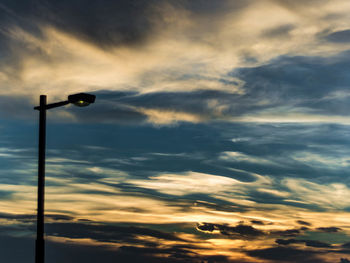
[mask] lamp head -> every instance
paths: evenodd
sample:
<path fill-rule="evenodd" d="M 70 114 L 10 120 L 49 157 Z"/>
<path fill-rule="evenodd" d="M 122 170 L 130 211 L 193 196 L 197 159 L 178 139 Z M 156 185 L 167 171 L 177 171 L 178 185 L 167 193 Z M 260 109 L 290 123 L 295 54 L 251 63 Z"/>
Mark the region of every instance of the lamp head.
<path fill-rule="evenodd" d="M 69 95 L 68 98 L 69 103 L 72 103 L 77 106 L 82 107 L 87 106 L 92 103 L 94 103 L 96 96 L 94 95 L 83 93 L 79 93 L 77 94 Z"/>

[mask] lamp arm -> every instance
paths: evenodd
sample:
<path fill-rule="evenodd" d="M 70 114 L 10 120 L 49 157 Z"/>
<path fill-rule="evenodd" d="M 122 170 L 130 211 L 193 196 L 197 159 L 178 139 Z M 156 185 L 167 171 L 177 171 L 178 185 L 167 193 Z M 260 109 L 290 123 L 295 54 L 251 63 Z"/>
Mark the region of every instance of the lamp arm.
<path fill-rule="evenodd" d="M 62 106 L 69 104 L 70 103 L 67 99 L 67 101 L 63 101 L 55 103 L 45 105 L 45 110 L 46 110 Z M 39 110 L 42 108 L 39 106 L 34 107 L 35 110 Z"/>

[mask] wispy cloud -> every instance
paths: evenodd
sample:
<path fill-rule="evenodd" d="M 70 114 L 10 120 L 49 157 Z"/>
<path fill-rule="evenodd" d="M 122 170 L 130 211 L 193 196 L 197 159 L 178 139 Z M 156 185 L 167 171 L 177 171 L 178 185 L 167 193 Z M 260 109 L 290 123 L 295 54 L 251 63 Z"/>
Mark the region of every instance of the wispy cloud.
<path fill-rule="evenodd" d="M 31 26 L 26 27 L 24 23 L 16 23 L 11 19 L 6 20 L 7 29 L 3 34 L 6 43 L 12 46 L 6 56 L 10 62 L 1 66 L 1 72 L 2 96 L 29 96 L 33 105 L 39 93 L 47 93 L 53 101 L 73 92 L 110 90 L 141 93 L 194 92 L 201 90 L 209 90 L 224 93 L 220 98 L 201 101 L 208 106 L 209 112 L 189 111 L 176 104 L 161 108 L 145 105 L 129 109 L 130 113 L 134 112 L 137 121 L 146 121 L 160 125 L 166 125 L 180 121 L 197 123 L 215 119 L 230 121 L 279 121 L 332 122 L 349 123 L 345 117 L 331 115 L 324 113 L 320 116 L 310 115 L 301 108 L 299 113 L 284 115 L 275 103 L 283 98 L 275 95 L 261 98 L 261 91 L 269 92 L 264 88 L 259 90 L 252 88 L 254 77 L 246 79 L 247 73 L 267 68 L 266 63 L 270 63 L 272 67 L 267 67 L 271 71 L 260 84 L 265 85 L 271 75 L 279 72 L 273 65 L 281 64 L 283 60 L 270 60 L 280 56 L 311 56 L 324 58 L 324 69 L 308 64 L 315 68 L 310 73 L 322 76 L 322 72 L 332 66 L 327 62 L 334 60 L 331 56 L 348 49 L 347 45 L 340 45 L 331 41 L 324 41 L 317 36 L 327 31 L 340 31 L 343 26 L 342 20 L 332 18 L 331 14 L 341 15 L 348 6 L 345 0 L 325 1 L 317 13 L 309 9 L 312 4 L 302 7 L 279 1 L 266 1 L 256 1 L 233 3 L 225 1 L 209 13 L 203 8 L 193 6 L 185 1 L 177 5 L 172 5 L 165 1 L 148 3 L 141 1 L 146 13 L 140 12 L 140 6 L 113 4 L 110 8 L 120 14 L 120 6 L 129 13 L 140 15 L 132 23 L 116 20 L 102 4 L 87 7 L 84 17 L 87 21 L 101 19 L 103 25 L 95 25 L 89 32 L 70 14 L 76 9 L 72 6 L 57 13 L 52 12 L 63 5 L 49 1 L 46 6 L 35 5 L 26 16 L 20 7 L 12 5 L 4 5 L 3 11 L 9 17 L 25 15 L 23 19 Z M 305 68 L 306 72 L 293 69 L 294 80 L 282 75 L 286 82 L 286 88 L 304 75 L 309 69 Z M 237 118 L 237 109 L 246 108 L 248 102 L 250 110 L 255 110 L 243 118 Z M 112 23 L 116 23 L 111 34 L 102 34 Z M 277 109 L 276 117 L 260 109 Z M 248 67 L 237 75 L 230 74 L 234 69 Z M 43 17 L 38 10 L 44 10 L 53 16 Z M 290 96 L 298 95 L 298 90 L 290 89 Z M 106 17 L 101 17 L 99 12 L 104 10 Z M 308 13 L 308 19 L 301 15 L 304 11 Z M 262 117 L 255 115 L 258 108 Z M 302 102 L 294 101 L 289 107 Z M 240 102 L 236 108 L 230 105 Z M 305 85 L 313 84 L 310 79 Z M 265 78 L 260 70 L 260 77 Z M 231 100 L 222 98 L 229 96 Z M 279 92 L 287 89 L 283 87 Z M 33 19 L 35 13 L 38 17 Z"/>
<path fill-rule="evenodd" d="M 48 247 L 62 251 L 55 259 L 64 263 L 68 254 L 74 262 L 89 260 L 114 262 L 116 258 L 126 262 L 224 262 L 241 263 L 282 261 L 291 262 L 344 262 L 348 256 L 350 180 L 346 176 L 349 172 L 349 75 L 350 65 L 349 16 L 350 4 L 348 0 L 251 0 L 223 1 L 193 0 L 88 1 L 8 1 L 0 1 L 0 142 L 0 231 L 5 234 L 0 239 L 4 255 L 21 243 L 24 253 L 33 241 L 36 201 L 37 167 L 37 130 L 35 105 L 39 94 L 47 94 L 50 102 L 63 99 L 70 93 L 91 92 L 98 96 L 93 106 L 82 109 L 67 107 L 48 112 L 46 188 L 47 236 Z"/>

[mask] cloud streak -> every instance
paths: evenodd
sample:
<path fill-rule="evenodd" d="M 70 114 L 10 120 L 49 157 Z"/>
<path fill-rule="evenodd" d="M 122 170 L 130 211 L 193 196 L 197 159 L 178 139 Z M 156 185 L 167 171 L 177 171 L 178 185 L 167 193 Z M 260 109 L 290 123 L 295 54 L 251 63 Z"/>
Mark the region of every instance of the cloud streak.
<path fill-rule="evenodd" d="M 26 249 L 34 242 L 37 168 L 36 152 L 37 124 L 34 110 L 39 94 L 47 94 L 50 102 L 66 99 L 67 94 L 89 91 L 97 96 L 96 103 L 84 109 L 67 106 L 48 112 L 46 197 L 48 256 L 58 262 L 104 261 L 113 263 L 116 258 L 126 262 L 230 262 L 234 263 L 301 262 L 346 262 L 348 257 L 350 180 L 346 176 L 349 172 L 349 123 L 348 110 L 349 56 L 349 1 L 345 0 L 246 0 L 213 2 L 208 0 L 151 1 L 70 1 L 36 0 L 24 2 L 0 0 L 0 210 L 1 246 L 12 252 L 15 243 L 23 244 L 22 252 L 32 256 Z"/>
<path fill-rule="evenodd" d="M 327 30 L 339 30 L 342 21 L 325 19 L 329 13 L 341 13 L 347 6 L 346 1 L 325 1 L 318 14 L 310 11 L 309 5 L 303 8 L 281 1 L 266 1 L 261 2 L 253 1 L 232 3 L 225 1 L 213 9 L 205 0 L 198 5 L 183 0 L 175 6 L 166 1 L 156 2 L 139 1 L 137 5 L 124 1 L 105 6 L 104 2 L 86 4 L 78 19 L 74 14 L 79 6 L 79 2 L 69 5 L 65 2 L 57 3 L 49 0 L 45 6 L 36 1 L 29 7 L 3 2 L 1 11 L 6 15 L 4 19 L 3 44 L 12 49 L 4 55 L 9 62 L 1 67 L 0 81 L 4 89 L 0 90 L 2 96 L 28 96 L 32 104 L 40 93 L 47 93 L 53 101 L 74 92 L 108 90 L 116 92 L 134 92 L 141 95 L 137 106 L 127 102 L 101 106 L 99 113 L 107 120 L 128 118 L 132 122 L 149 122 L 158 125 L 167 125 L 178 122 L 205 122 L 211 120 L 240 121 L 266 121 L 277 117 L 279 121 L 286 117 L 291 121 L 332 122 L 332 118 L 337 117 L 339 123 L 348 123 L 341 112 L 332 112 L 332 101 L 322 101 L 320 107 L 315 99 L 326 100 L 309 91 L 318 87 L 317 92 L 324 91 L 324 95 L 330 95 L 334 87 L 326 89 L 327 81 L 322 80 L 323 72 L 338 68 L 347 71 L 346 54 L 336 55 L 347 49 L 329 41 L 323 42 L 316 36 Z M 187 101 L 198 96 L 199 109 L 181 103 L 189 95 Z M 169 99 L 169 91 L 177 100 L 171 99 L 175 103 L 161 106 L 161 102 Z M 152 103 L 141 102 L 144 93 L 151 94 Z M 341 70 L 332 79 L 345 80 Z M 207 97 L 198 91 L 202 90 L 216 91 Z M 276 12 L 285 18 L 283 25 L 276 16 Z M 304 12 L 310 12 L 308 20 L 299 15 Z M 22 22 L 17 22 L 12 18 L 23 15 Z M 336 91 L 343 91 L 343 85 L 339 82 Z M 316 45 L 318 49 L 309 49 L 310 45 Z M 311 104 L 306 94 L 314 98 Z M 304 108 L 306 103 L 313 106 L 309 109 Z M 129 20 L 129 15 L 137 19 Z M 277 116 L 270 114 L 271 109 Z M 226 30 L 229 24 L 232 30 Z M 289 67 L 287 72 L 282 67 Z"/>

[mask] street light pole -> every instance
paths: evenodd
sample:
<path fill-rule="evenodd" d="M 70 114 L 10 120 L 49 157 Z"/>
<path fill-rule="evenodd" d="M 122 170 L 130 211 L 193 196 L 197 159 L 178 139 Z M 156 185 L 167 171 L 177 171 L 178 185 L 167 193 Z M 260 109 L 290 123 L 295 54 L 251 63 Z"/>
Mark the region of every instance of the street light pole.
<path fill-rule="evenodd" d="M 45 179 L 45 155 L 46 133 L 46 101 L 47 103 L 46 95 L 40 95 L 39 124 L 39 140 L 38 163 L 38 183 L 37 206 L 37 230 L 35 262 L 38 263 L 44 263 L 45 248 L 44 243 L 44 201 Z"/>
<path fill-rule="evenodd" d="M 77 106 L 82 107 L 87 106 L 95 101 L 95 95 L 87 94 L 83 93 L 79 93 L 68 96 L 68 100 L 54 103 L 50 104 L 47 104 L 47 99 L 46 95 L 40 95 L 40 105 L 34 108 L 35 110 L 39 110 L 39 129 L 38 162 L 38 182 L 37 205 L 37 233 L 36 242 L 35 259 L 35 263 L 44 263 L 45 259 L 45 252 L 44 229 L 44 204 L 45 182 L 45 159 L 46 137 L 46 110 L 66 105 L 71 103 Z"/>

